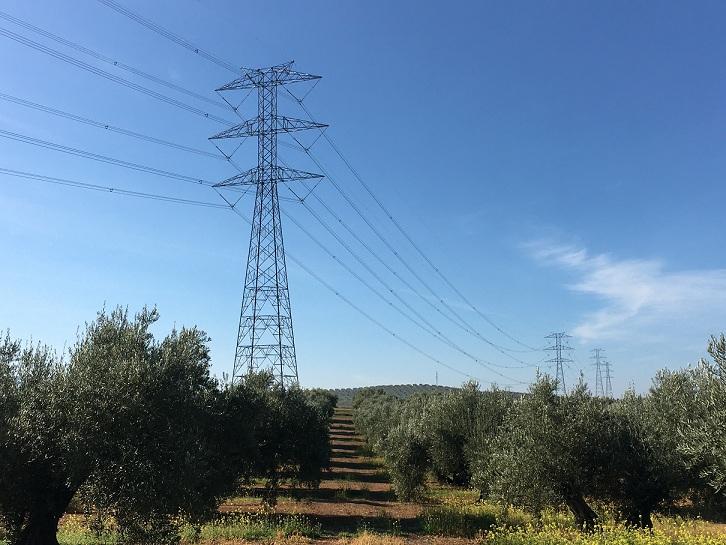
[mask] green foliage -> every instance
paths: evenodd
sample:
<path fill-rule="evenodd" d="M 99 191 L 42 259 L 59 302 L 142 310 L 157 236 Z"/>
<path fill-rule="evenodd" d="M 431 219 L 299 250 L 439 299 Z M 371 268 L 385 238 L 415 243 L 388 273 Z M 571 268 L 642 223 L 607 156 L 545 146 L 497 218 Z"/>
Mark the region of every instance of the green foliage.
<path fill-rule="evenodd" d="M 378 389 L 362 390 L 354 400 L 354 421 L 372 449 L 383 457 L 397 495 L 403 499 L 413 498 L 424 491 L 429 471 L 442 482 L 474 487 L 480 491 L 480 498 L 490 496 L 507 505 L 518 505 L 538 513 L 551 506 L 567 505 L 580 528 L 592 530 L 598 519 L 590 500 L 612 504 L 623 521 L 634 526 L 652 526 L 651 513 L 703 488 L 703 482 L 689 465 L 681 449 L 678 429 L 680 414 L 689 414 L 688 410 L 675 408 L 672 380 L 663 375 L 656 382 L 649 396 L 641 397 L 631 394 L 618 401 L 594 398 L 582 383 L 567 396 L 557 396 L 555 381 L 542 376 L 526 395 L 519 397 L 500 391 L 481 392 L 473 382 L 444 394 L 419 394 L 402 401 Z"/>
<path fill-rule="evenodd" d="M 238 385 L 222 387 L 209 373 L 208 337 L 196 328 L 175 330 L 158 342 L 149 330 L 159 317 L 155 310 L 144 310 L 132 318 L 123 309 L 102 313 L 84 330 L 65 362 L 42 345 L 25 347 L 6 336 L 0 345 L 0 521 L 13 545 L 51 545 L 56 542 L 57 523 L 74 496 L 88 512 L 113 514 L 119 538 L 128 543 L 175 543 L 181 522 L 200 523 L 213 515 L 219 502 L 237 488 L 239 480 L 262 477 L 274 491 L 280 481 L 288 479 L 314 486 L 329 461 L 328 410 L 322 403 L 313 403 L 302 390 L 276 388 L 268 375 L 251 375 Z"/>
<path fill-rule="evenodd" d="M 723 544 L 723 537 L 683 524 L 679 525 L 671 523 L 655 530 L 634 529 L 616 525 L 609 525 L 599 528 L 598 532 L 586 534 L 580 533 L 572 529 L 545 526 L 496 529 L 482 536 L 480 545 L 719 545 Z"/>
<path fill-rule="evenodd" d="M 469 505 L 444 505 L 427 508 L 419 518 L 421 522 L 421 527 L 424 533 L 433 535 L 472 538 L 485 531 L 489 531 L 497 525 L 497 511 L 482 505 Z"/>
<path fill-rule="evenodd" d="M 210 377 L 206 334 L 194 328 L 174 331 L 160 342 L 155 341 L 148 328 L 158 319 L 156 311 L 144 310 L 133 318 L 119 308 L 109 314 L 101 312 L 80 337 L 66 364 L 43 346 L 9 350 L 7 341 L 3 350 L 2 445 L 0 501 L 0 511 L 13 543 L 54 543 L 57 523 L 72 497 L 77 493 L 88 508 L 113 511 L 128 542 L 143 542 L 151 535 L 156 543 L 171 542 L 176 531 L 171 517 L 202 518 L 214 509 L 218 500 L 233 487 L 235 471 L 226 461 L 224 433 L 209 433 L 223 428 L 221 399 L 216 381 Z"/>
<path fill-rule="evenodd" d="M 529 394 L 517 402 L 505 419 L 501 432 L 494 441 L 492 458 L 481 471 L 488 478 L 492 496 L 505 503 L 527 507 L 536 512 L 541 511 L 548 505 L 566 504 L 572 511 L 579 526 L 591 529 L 597 517 L 584 498 L 595 491 L 596 470 L 605 454 L 599 439 L 607 427 L 601 407 L 602 403 L 589 395 L 584 387 L 579 386 L 567 397 L 558 397 L 556 381 L 543 376 L 530 390 Z"/>
<path fill-rule="evenodd" d="M 382 452 L 392 481 L 392 485 L 398 497 L 405 500 L 413 499 L 419 496 L 423 490 L 426 474 L 429 464 L 429 460 L 424 438 L 414 423 L 409 420 L 401 420 L 387 435 Z"/>
<path fill-rule="evenodd" d="M 489 466 L 484 471 L 491 479 L 493 495 L 502 501 L 528 507 L 537 513 L 548 505 L 565 504 L 572 512 L 579 527 L 592 529 L 598 517 L 588 504 L 590 500 L 613 503 L 620 517 L 630 526 L 652 527 L 651 513 L 659 507 L 671 504 L 696 484 L 672 444 L 672 437 L 664 437 L 663 433 L 670 424 L 662 422 L 669 414 L 662 412 L 663 399 L 657 396 L 640 397 L 630 393 L 616 402 L 593 397 L 582 384 L 566 397 L 557 396 L 555 382 L 546 377 L 539 380 L 529 393 L 515 405 L 494 445 L 494 455 Z"/>
<path fill-rule="evenodd" d="M 213 520 L 198 528 L 186 525 L 181 532 L 181 538 L 184 543 L 208 543 L 229 542 L 237 540 L 274 540 L 280 537 L 299 536 L 310 538 L 318 538 L 321 534 L 321 526 L 313 523 L 308 518 L 298 515 L 283 515 L 271 516 L 252 514 L 220 514 Z"/>
<path fill-rule="evenodd" d="M 669 505 L 686 495 L 691 488 L 699 486 L 699 478 L 687 469 L 684 458 L 675 447 L 677 420 L 671 421 L 673 415 L 669 399 L 655 385 L 649 396 L 638 396 L 628 391 L 622 399 L 612 404 L 609 409 L 610 417 L 609 436 L 600 440 L 611 444 L 611 455 L 606 461 L 608 471 L 603 472 L 601 487 L 604 496 L 613 501 L 618 508 L 621 516 L 629 525 L 651 527 L 650 514 L 660 505 Z"/>
<path fill-rule="evenodd" d="M 397 398 L 401 400 L 405 400 L 415 395 L 425 394 L 427 395 L 448 393 L 457 388 L 446 386 L 423 384 L 400 384 L 398 385 L 384 385 L 371 387 L 351 388 L 340 388 L 329 390 L 338 397 L 338 407 L 353 407 L 353 401 L 362 391 L 374 389 L 378 390 Z"/>
<path fill-rule="evenodd" d="M 468 460 L 465 455 L 465 448 L 478 420 L 480 404 L 483 398 L 476 383 L 471 382 L 466 384 L 460 389 L 448 394 L 432 396 L 427 404 L 427 409 L 423 416 L 427 445 L 433 471 L 440 480 L 458 485 L 467 485 L 471 478 Z"/>
<path fill-rule="evenodd" d="M 270 503 L 275 503 L 279 484 L 284 481 L 315 487 L 320 481 L 323 470 L 329 466 L 330 456 L 327 412 L 322 410 L 320 405 L 312 405 L 304 391 L 296 387 L 285 389 L 275 384 L 272 376 L 268 374 L 247 375 L 239 388 L 242 393 L 252 398 L 251 406 L 255 407 L 254 415 L 253 434 L 256 450 L 244 467 L 243 474 L 247 481 L 257 477 L 265 480 L 268 493 L 265 498 Z M 240 412 L 240 418 L 248 422 L 251 415 Z"/>
<path fill-rule="evenodd" d="M 304 390 L 308 402 L 317 408 L 324 417 L 328 419 L 332 418 L 334 410 L 338 402 L 338 396 L 329 390 L 318 388 Z"/>
<path fill-rule="evenodd" d="M 389 430 L 395 423 L 401 403 L 398 399 L 387 394 L 383 390 L 369 389 L 362 389 L 353 400 L 353 421 L 356 428 L 365 438 L 370 448 L 379 452 L 383 442 Z"/>
<path fill-rule="evenodd" d="M 482 460 L 487 456 L 489 444 L 513 400 L 510 394 L 496 390 L 481 392 L 476 383 L 468 383 L 459 389 L 450 389 L 444 393 L 417 393 L 402 401 L 379 389 L 367 389 L 360 391 L 354 400 L 354 422 L 373 450 L 383 456 L 398 497 L 409 499 L 424 492 L 427 473 L 431 470 L 439 480 L 460 485 L 471 484 L 474 463 Z"/>
<path fill-rule="evenodd" d="M 465 414 L 458 414 L 458 425 L 461 435 L 465 438 L 463 452 L 466 462 L 468 480 L 463 483 L 472 486 L 479 490 L 482 495 L 487 494 L 489 487 L 488 479 L 482 469 L 486 467 L 493 453 L 492 444 L 515 400 L 511 393 L 494 389 L 474 395 L 468 394 L 475 401 Z"/>
<path fill-rule="evenodd" d="M 717 493 L 726 498 L 726 338 L 723 334 L 719 337 L 714 337 L 710 340 L 708 348 L 712 361 L 702 360 L 697 368 L 684 373 L 685 382 L 679 400 L 682 408 L 681 417 L 681 441 L 678 449 L 686 456 L 689 466 L 695 468 Z"/>

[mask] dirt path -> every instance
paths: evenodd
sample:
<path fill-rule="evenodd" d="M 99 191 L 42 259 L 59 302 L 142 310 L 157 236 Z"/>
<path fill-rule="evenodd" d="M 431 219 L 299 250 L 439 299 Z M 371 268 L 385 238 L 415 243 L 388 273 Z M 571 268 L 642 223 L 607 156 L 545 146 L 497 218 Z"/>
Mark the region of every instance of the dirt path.
<path fill-rule="evenodd" d="M 302 514 L 320 523 L 325 532 L 355 531 L 365 528 L 390 531 L 393 527 L 405 531 L 415 530 L 416 518 L 422 511 L 421 505 L 396 501 L 387 474 L 378 459 L 367 456 L 363 450 L 364 441 L 356 432 L 352 421 L 351 408 L 337 408 L 331 423 L 330 435 L 332 451 L 331 468 L 326 472 L 318 489 L 288 488 L 281 492 L 282 498 L 274 510 L 281 514 Z M 261 509 L 261 501 L 254 499 L 227 503 L 221 509 L 227 512 L 249 512 Z"/>

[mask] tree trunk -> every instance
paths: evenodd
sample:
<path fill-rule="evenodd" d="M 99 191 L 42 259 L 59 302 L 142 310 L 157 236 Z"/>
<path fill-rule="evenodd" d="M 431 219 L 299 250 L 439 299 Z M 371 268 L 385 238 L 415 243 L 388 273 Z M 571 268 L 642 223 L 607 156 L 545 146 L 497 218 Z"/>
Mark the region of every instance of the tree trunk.
<path fill-rule="evenodd" d="M 57 536 L 58 524 L 73 496 L 73 492 L 67 489 L 55 494 L 48 492 L 48 496 L 32 507 L 13 545 L 58 545 Z"/>
<path fill-rule="evenodd" d="M 634 511 L 628 514 L 625 521 L 626 526 L 635 528 L 648 529 L 653 529 L 653 524 L 650 510 L 644 509 L 640 511 Z"/>
<path fill-rule="evenodd" d="M 577 494 L 572 494 L 566 498 L 566 504 L 573 514 L 576 524 L 580 530 L 590 533 L 594 531 L 597 518 L 597 515 L 589 506 L 581 495 Z"/>
<path fill-rule="evenodd" d="M 55 515 L 45 512 L 41 512 L 37 511 L 30 514 L 26 523 L 21 530 L 15 543 L 18 545 L 58 545 L 57 536 L 58 523 L 63 513 Z"/>

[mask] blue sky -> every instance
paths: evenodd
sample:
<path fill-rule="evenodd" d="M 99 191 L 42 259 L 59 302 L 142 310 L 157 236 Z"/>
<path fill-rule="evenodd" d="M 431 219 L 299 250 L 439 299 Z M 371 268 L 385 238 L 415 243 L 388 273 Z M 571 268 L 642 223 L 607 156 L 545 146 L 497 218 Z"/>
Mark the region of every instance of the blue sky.
<path fill-rule="evenodd" d="M 642 391 L 658 368 L 686 366 L 704 355 L 708 336 L 726 329 L 726 215 L 722 212 L 726 188 L 726 78 L 724 70 L 726 6 L 720 2 L 308 2 L 118 1 L 238 66 L 265 66 L 295 59 L 297 68 L 324 76 L 305 102 L 360 174 L 447 277 L 502 328 L 536 348 L 552 330 L 571 332 L 574 360 L 567 379 L 574 382 L 580 368 L 592 383 L 591 348 L 604 347 L 612 362 L 616 394 L 632 383 Z M 92 192 L 0 175 L 0 241 L 4 263 L 0 270 L 0 328 L 62 348 L 102 305 L 159 306 L 159 335 L 176 325 L 198 325 L 210 334 L 215 373 L 231 371 L 249 228 L 231 212 Z M 429 361 L 364 318 L 290 262 L 289 277 L 300 375 L 303 386 L 344 386 L 392 383 L 432 383 L 459 384 L 463 376 Z M 224 126 L 106 80 L 1 36 L 1 92 L 141 133 L 212 151 L 206 138 Z M 92 0 L 20 2 L 4 1 L 2 11 L 136 68 L 215 99 L 212 90 L 235 76 Z M 488 385 L 491 381 L 521 388 L 535 373 L 517 363 L 541 364 L 543 352 L 502 354 L 444 320 L 381 267 L 376 267 L 400 295 L 471 355 L 496 364 L 507 380 L 426 334 L 375 297 L 286 219 L 284 226 L 287 249 L 357 305 L 427 353 Z M 213 181 L 235 174 L 225 162 L 150 144 L 0 100 L 0 129 Z M 70 156 L 0 137 L 1 167 L 109 186 L 221 203 L 211 189 Z M 322 138 L 312 151 L 417 272 L 486 338 L 508 347 L 516 347 L 459 300 L 409 246 Z M 199 108 L 231 119 L 231 113 L 146 81 L 57 44 L 2 19 L 0 26 Z M 327 181 L 322 181 L 315 193 L 402 275 L 407 273 Z M 300 204 L 283 203 L 284 213 L 305 225 L 343 261 L 356 264 Z M 302 152 L 282 147 L 279 155 L 292 166 L 313 171 L 317 168 Z M 249 141 L 235 155 L 241 166 L 253 166 L 256 143 Z M 280 99 L 280 111 L 297 118 L 304 115 L 293 101 Z M 248 197 L 238 205 L 248 215 L 253 205 Z M 240 109 L 254 116 L 254 99 Z"/>

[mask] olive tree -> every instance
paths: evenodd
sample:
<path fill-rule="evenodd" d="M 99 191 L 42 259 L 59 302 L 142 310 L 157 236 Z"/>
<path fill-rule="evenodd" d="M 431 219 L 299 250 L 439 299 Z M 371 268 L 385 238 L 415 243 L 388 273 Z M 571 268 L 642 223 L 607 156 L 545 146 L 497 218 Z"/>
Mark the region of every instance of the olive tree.
<path fill-rule="evenodd" d="M 309 403 L 316 407 L 326 419 L 331 419 L 338 402 L 338 396 L 331 392 L 331 391 L 320 388 L 313 388 L 304 390 L 305 395 Z"/>
<path fill-rule="evenodd" d="M 233 489 L 239 467 L 251 450 L 245 448 L 244 418 L 230 418 L 227 409 L 233 405 L 209 373 L 208 337 L 196 328 L 175 330 L 160 342 L 155 340 L 149 329 L 159 317 L 155 310 L 144 310 L 132 318 L 120 308 L 110 313 L 101 312 L 79 337 L 66 362 L 42 346 L 21 347 L 6 339 L 0 355 L 0 516 L 14 545 L 55 545 L 58 521 L 75 495 L 91 510 L 113 513 L 125 540 L 162 543 L 176 540 L 175 520 L 199 521 L 210 514 L 221 498 Z"/>
<path fill-rule="evenodd" d="M 246 479 L 259 478 L 264 480 L 266 489 L 265 500 L 270 503 L 275 503 L 279 485 L 286 481 L 312 487 L 319 484 L 323 472 L 330 464 L 330 447 L 328 433 L 329 420 L 328 410 L 317 403 L 311 403 L 307 394 L 298 387 L 284 388 L 276 384 L 271 374 L 263 373 L 245 376 L 242 385 L 252 400 L 251 405 L 256 407 L 253 425 L 253 438 L 256 451 L 243 466 L 243 474 Z"/>
<path fill-rule="evenodd" d="M 566 505 L 572 513 L 579 528 L 593 530 L 598 516 L 586 500 L 595 488 L 596 472 L 606 448 L 599 439 L 606 432 L 607 426 L 602 417 L 601 401 L 592 397 L 583 385 L 579 385 L 566 397 L 557 396 L 557 382 L 548 377 L 541 377 L 530 389 L 529 393 L 516 402 L 505 418 L 500 430 L 490 447 L 491 451 L 481 477 L 487 482 L 491 495 L 507 504 L 518 505 L 538 512 L 548 505 Z"/>
<path fill-rule="evenodd" d="M 479 491 L 481 501 L 489 493 L 490 489 L 489 475 L 487 469 L 491 461 L 494 451 L 494 443 L 507 416 L 515 401 L 514 394 L 494 388 L 488 391 L 482 392 L 479 398 L 473 420 L 467 424 L 471 426 L 464 450 L 470 477 L 468 484 Z"/>
<path fill-rule="evenodd" d="M 375 451 L 380 451 L 381 444 L 389 431 L 395 424 L 398 412 L 402 404 L 400 400 L 380 389 L 366 388 L 358 392 L 353 400 L 353 421 L 356 428 L 364 437 L 369 447 Z"/>
<path fill-rule="evenodd" d="M 682 432 L 684 419 L 700 418 L 694 407 L 695 395 L 689 372 L 676 372 L 664 371 L 657 375 L 647 396 L 639 396 L 632 392 L 626 392 L 622 399 L 611 404 L 610 411 L 614 417 L 611 429 L 611 440 L 615 446 L 608 466 L 613 477 L 604 480 L 604 486 L 610 499 L 617 505 L 624 520 L 629 525 L 647 527 L 652 527 L 651 514 L 656 508 L 672 506 L 688 496 L 700 502 L 709 497 L 707 483 L 699 474 L 699 467 L 692 464 L 682 450 Z"/>
<path fill-rule="evenodd" d="M 465 448 L 471 437 L 477 420 L 482 396 L 477 383 L 472 381 L 464 384 L 462 388 L 446 394 L 430 396 L 425 413 L 420 416 L 425 422 L 424 427 L 431 464 L 434 473 L 439 480 L 457 485 L 468 485 L 471 477 L 468 460 L 465 454 Z"/>
<path fill-rule="evenodd" d="M 389 427 L 387 431 L 377 442 L 377 450 L 383 456 L 385 465 L 390 475 L 394 491 L 400 499 L 409 500 L 416 498 L 423 492 L 427 473 L 431 467 L 430 450 L 426 430 L 429 420 L 428 415 L 431 404 L 431 394 L 421 393 L 412 396 L 405 400 L 394 405 L 387 420 Z M 384 414 L 386 405 L 384 400 L 379 416 Z"/>
<path fill-rule="evenodd" d="M 695 469 L 723 499 L 726 495 L 726 336 L 722 334 L 718 337 L 712 337 L 707 348 L 712 360 L 703 359 L 697 367 L 687 372 L 687 381 L 683 388 L 679 401 L 684 409 L 681 413 L 679 450 L 686 456 L 689 466 Z"/>
<path fill-rule="evenodd" d="M 487 447 L 511 404 L 512 395 L 496 390 L 481 392 L 476 382 L 468 382 L 459 389 L 444 393 L 418 393 L 402 402 L 382 391 L 370 390 L 361 392 L 354 402 L 354 419 L 358 428 L 375 451 L 382 455 L 391 477 L 394 490 L 401 499 L 410 499 L 425 491 L 426 478 L 430 471 L 441 481 L 464 486 L 472 485 L 472 473 L 478 470 L 489 451 Z"/>

